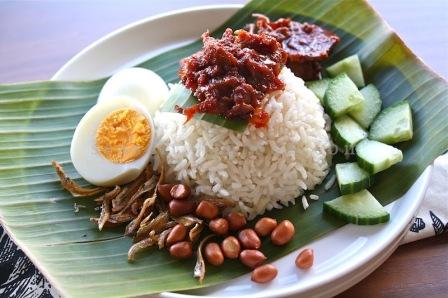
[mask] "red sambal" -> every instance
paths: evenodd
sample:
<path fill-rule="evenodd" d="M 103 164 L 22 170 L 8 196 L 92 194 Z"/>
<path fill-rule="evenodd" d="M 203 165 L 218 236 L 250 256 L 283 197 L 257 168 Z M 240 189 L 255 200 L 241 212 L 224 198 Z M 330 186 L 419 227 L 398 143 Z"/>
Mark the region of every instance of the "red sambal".
<path fill-rule="evenodd" d="M 319 62 L 326 60 L 329 56 L 334 48 L 340 41 L 339 37 L 332 32 L 322 28 L 314 24 L 306 23 L 301 23 L 294 21 L 289 18 L 281 18 L 273 22 L 267 17 L 261 14 L 254 14 L 257 19 L 255 24 L 248 24 L 248 31 L 259 34 L 265 34 L 273 37 L 282 44 L 283 49 L 288 53 L 288 62 L 287 66 L 292 69 L 295 74 L 305 80 L 315 80 L 319 78 L 321 67 Z"/>
<path fill-rule="evenodd" d="M 265 95 L 273 91 L 284 89 L 284 85 L 278 76 L 287 59 L 287 55 L 275 38 L 264 34 L 253 34 L 243 30 L 239 30 L 234 33 L 231 29 L 227 29 L 221 39 L 212 38 L 207 31 L 202 36 L 204 46 L 202 50 L 182 60 L 179 73 L 182 83 L 193 92 L 199 103 L 193 107 L 177 110 L 187 115 L 187 121 L 193 117 L 195 113 L 206 113 L 219 114 L 229 119 L 248 119 L 257 127 L 265 127 L 269 119 L 268 115 L 262 110 L 260 106 Z"/>

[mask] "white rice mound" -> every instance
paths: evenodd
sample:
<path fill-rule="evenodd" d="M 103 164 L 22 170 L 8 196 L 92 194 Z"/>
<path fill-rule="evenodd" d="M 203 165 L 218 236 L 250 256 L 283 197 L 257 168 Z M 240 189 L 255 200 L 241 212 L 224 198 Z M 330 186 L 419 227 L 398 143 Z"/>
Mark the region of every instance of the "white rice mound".
<path fill-rule="evenodd" d="M 237 209 L 245 213 L 250 219 L 273 208 L 280 208 L 294 202 L 305 190 L 309 190 L 320 184 L 327 174 L 331 161 L 331 142 L 326 129 L 325 115 L 318 98 L 304 84 L 303 80 L 295 76 L 288 68 L 284 67 L 279 77 L 285 84 L 285 91 L 270 93 L 265 100 L 265 111 L 270 114 L 268 129 L 250 126 L 242 133 L 234 131 L 203 121 L 193 119 L 184 125 L 185 116 L 175 113 L 157 113 L 154 120 L 156 129 L 157 148 L 165 157 L 168 166 L 167 175 L 170 179 L 189 184 L 198 193 L 232 199 L 237 202 Z"/>

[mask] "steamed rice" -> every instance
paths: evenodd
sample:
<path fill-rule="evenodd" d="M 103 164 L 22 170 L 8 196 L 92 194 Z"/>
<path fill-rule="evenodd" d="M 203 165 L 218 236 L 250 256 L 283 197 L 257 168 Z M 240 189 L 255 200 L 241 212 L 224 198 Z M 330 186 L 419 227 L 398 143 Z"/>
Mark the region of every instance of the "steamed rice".
<path fill-rule="evenodd" d="M 278 77 L 285 83 L 285 91 L 270 94 L 266 99 L 265 111 L 271 115 L 267 129 L 260 129 L 250 126 L 242 133 L 237 132 L 203 121 L 193 119 L 184 125 L 185 116 L 175 113 L 158 113 L 154 119 L 158 142 L 157 147 L 165 156 L 168 165 L 167 178 L 191 185 L 199 193 L 232 199 L 237 202 L 237 208 L 251 218 L 273 208 L 280 208 L 291 203 L 306 190 L 313 189 L 316 185 L 320 184 L 327 174 L 331 160 L 331 143 L 325 127 L 326 123 L 322 106 L 316 96 L 304 86 L 303 80 L 294 76 L 285 66 Z"/>

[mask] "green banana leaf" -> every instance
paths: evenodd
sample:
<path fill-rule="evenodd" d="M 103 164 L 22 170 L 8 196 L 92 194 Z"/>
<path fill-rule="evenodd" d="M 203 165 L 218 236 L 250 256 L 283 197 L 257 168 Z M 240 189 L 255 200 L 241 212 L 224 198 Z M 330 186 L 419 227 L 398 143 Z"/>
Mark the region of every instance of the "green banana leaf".
<path fill-rule="evenodd" d="M 0 86 L 0 219 L 5 228 L 61 294 L 72 297 L 132 296 L 152 293 L 196 288 L 223 282 L 247 272 L 238 262 L 230 261 L 218 269 L 209 268 L 205 283 L 201 285 L 192 276 L 193 261 L 180 261 L 172 259 L 165 251 L 152 250 L 140 255 L 137 262 L 128 264 L 126 256 L 132 240 L 122 236 L 123 229 L 99 231 L 88 219 L 96 213 L 93 202 L 88 198 L 74 198 L 62 189 L 49 162 L 54 159 L 62 162 L 70 176 L 84 184 L 70 162 L 69 149 L 71 138 L 78 121 L 95 102 L 104 80 L 90 82 L 41 82 L 5 85 Z M 414 115 L 415 131 L 413 140 L 399 145 L 405 154 L 403 162 L 378 176 L 371 191 L 383 205 L 390 203 L 404 193 L 430 163 L 448 148 L 448 84 L 422 64 L 419 60 L 364 1 L 253 0 L 241 9 L 213 34 L 220 35 L 225 27 L 240 28 L 252 20 L 251 14 L 255 12 L 263 13 L 271 18 L 290 17 L 296 20 L 316 22 L 334 31 L 343 39 L 329 63 L 356 53 L 360 56 L 367 82 L 375 84 L 380 90 L 385 106 L 406 98 L 411 103 Z M 322 188 L 316 189 L 322 200 L 313 203 L 305 213 L 298 204 L 269 214 L 274 217 L 291 219 L 300 231 L 289 245 L 278 248 L 264 242 L 263 250 L 272 261 L 343 225 L 343 222 L 322 214 L 322 202 L 334 198 L 339 194 L 334 187 L 325 193 Z M 176 73 L 179 59 L 193 53 L 201 47 L 200 41 L 166 52 L 140 65 L 158 72 L 166 81 L 173 82 L 178 80 Z M 73 206 L 75 202 L 86 207 L 74 214 Z"/>

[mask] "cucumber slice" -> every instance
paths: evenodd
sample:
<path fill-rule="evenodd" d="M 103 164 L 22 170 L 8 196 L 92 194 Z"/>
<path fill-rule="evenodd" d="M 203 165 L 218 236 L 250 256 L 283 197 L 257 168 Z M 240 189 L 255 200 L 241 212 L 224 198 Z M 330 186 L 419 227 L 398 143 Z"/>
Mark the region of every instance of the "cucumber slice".
<path fill-rule="evenodd" d="M 392 144 L 412 139 L 413 135 L 413 125 L 411 108 L 408 101 L 402 101 L 383 110 L 378 116 L 372 124 L 368 138 L 389 144 Z"/>
<path fill-rule="evenodd" d="M 346 113 L 361 103 L 364 99 L 362 95 L 359 91 L 356 86 L 345 73 L 339 75 L 331 80 L 328 85 L 327 89 L 324 96 L 324 104 L 327 110 L 331 117 L 336 117 L 342 115 Z"/>
<path fill-rule="evenodd" d="M 369 187 L 373 184 L 373 176 L 370 176 L 366 171 L 359 167 L 359 165 L 355 162 L 350 163 L 335 164 L 336 174 L 340 191 L 342 195 L 358 192 Z"/>
<path fill-rule="evenodd" d="M 401 150 L 386 144 L 377 141 L 365 139 L 356 145 L 357 161 L 360 167 L 361 167 L 369 173 L 374 174 L 384 170 L 401 161 L 403 157 Z"/>
<path fill-rule="evenodd" d="M 324 202 L 324 211 L 334 215 L 351 223 L 359 225 L 373 225 L 389 221 L 390 215 L 380 203 L 375 198 L 368 190 L 363 190 L 356 193 L 341 196 L 333 200 Z"/>
<path fill-rule="evenodd" d="M 344 115 L 339 117 L 333 122 L 331 131 L 334 142 L 338 145 L 344 149 L 351 149 L 359 142 L 367 137 L 367 132 L 356 122 L 348 116 Z"/>
<path fill-rule="evenodd" d="M 370 125 L 378 114 L 380 112 L 382 103 L 378 89 L 374 85 L 370 84 L 360 90 L 360 91 L 363 96 L 365 100 L 354 108 L 349 113 L 350 116 L 361 125 L 364 129 L 368 129 Z"/>
<path fill-rule="evenodd" d="M 342 73 L 346 73 L 356 85 L 356 86 L 360 88 L 365 86 L 365 83 L 362 69 L 358 55 L 353 55 L 348 57 L 347 57 L 330 66 L 326 69 L 330 76 L 334 77 Z"/>
<path fill-rule="evenodd" d="M 323 104 L 323 100 L 325 93 L 326 90 L 330 81 L 330 79 L 328 78 L 324 78 L 324 79 L 313 81 L 306 82 L 305 85 L 320 99 L 321 103 L 322 104 Z"/>

